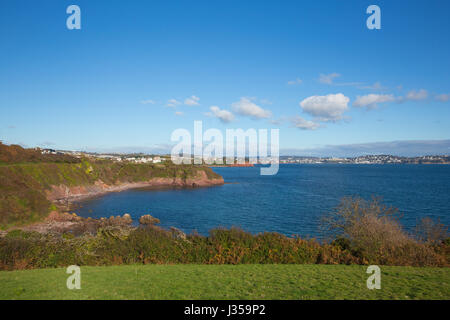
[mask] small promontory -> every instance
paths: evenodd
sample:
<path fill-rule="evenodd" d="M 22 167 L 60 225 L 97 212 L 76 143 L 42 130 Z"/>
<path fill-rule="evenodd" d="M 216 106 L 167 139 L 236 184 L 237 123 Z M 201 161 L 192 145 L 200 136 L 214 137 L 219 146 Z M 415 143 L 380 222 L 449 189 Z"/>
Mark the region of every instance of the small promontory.
<path fill-rule="evenodd" d="M 38 221 L 44 218 L 52 211 L 59 211 L 61 203 L 133 188 L 165 188 L 169 187 L 190 188 L 220 185 L 224 183 L 223 178 L 206 166 L 182 165 L 175 165 L 170 160 L 159 163 L 143 164 L 105 160 L 97 160 L 65 156 L 53 157 L 46 155 L 41 156 L 33 149 L 24 149 L 19 146 L 8 146 L 0 143 L 0 228 L 6 228 Z"/>

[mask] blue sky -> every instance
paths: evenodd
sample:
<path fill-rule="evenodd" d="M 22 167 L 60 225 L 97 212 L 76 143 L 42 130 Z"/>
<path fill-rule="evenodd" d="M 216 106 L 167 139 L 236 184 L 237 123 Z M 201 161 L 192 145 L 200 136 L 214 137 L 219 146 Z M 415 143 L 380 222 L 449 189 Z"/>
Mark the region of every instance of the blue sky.
<path fill-rule="evenodd" d="M 332 145 L 370 144 L 376 142 L 450 139 L 450 40 L 449 1 L 136 1 L 17 1 L 3 0 L 0 5 L 0 139 L 8 143 L 67 149 L 111 150 L 142 149 L 169 145 L 171 132 L 179 127 L 193 131 L 193 120 L 203 120 L 204 128 L 280 128 L 280 148 L 292 150 L 312 149 Z M 381 30 L 369 30 L 366 26 L 366 7 L 376 3 L 381 9 Z M 66 9 L 71 3 L 81 7 L 81 30 L 68 30 Z M 450 153 L 447 142 L 441 152 Z"/>

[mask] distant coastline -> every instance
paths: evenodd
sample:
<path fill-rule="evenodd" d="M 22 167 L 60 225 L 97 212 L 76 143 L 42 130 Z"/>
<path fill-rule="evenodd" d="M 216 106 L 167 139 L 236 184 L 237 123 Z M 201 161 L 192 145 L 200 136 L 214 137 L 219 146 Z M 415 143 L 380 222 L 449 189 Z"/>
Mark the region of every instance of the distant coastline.
<path fill-rule="evenodd" d="M 432 162 L 426 163 L 413 163 L 415 162 L 409 163 L 354 163 L 334 162 L 325 162 L 309 163 L 288 162 L 284 162 L 279 164 L 293 164 L 291 165 L 300 164 L 312 164 L 310 165 L 319 164 L 344 164 L 363 165 L 377 165 L 375 164 L 382 165 L 390 165 L 394 164 L 399 165 L 449 165 L 450 163 L 450 162 L 438 163 L 430 163 Z M 224 167 L 228 167 L 226 166 L 221 166 Z"/>
<path fill-rule="evenodd" d="M 309 164 L 322 164 L 326 163 L 349 164 L 450 164 L 450 155 L 431 155 L 412 157 L 406 157 L 390 155 L 364 155 L 366 156 L 350 157 L 316 157 L 294 156 L 281 156 L 279 162 L 282 164 L 288 163 Z"/>

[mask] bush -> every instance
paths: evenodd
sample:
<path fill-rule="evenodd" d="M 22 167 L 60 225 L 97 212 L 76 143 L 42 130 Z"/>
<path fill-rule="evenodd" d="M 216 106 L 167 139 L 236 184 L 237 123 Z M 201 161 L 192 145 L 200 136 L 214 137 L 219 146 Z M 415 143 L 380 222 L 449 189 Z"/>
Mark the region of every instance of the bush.
<path fill-rule="evenodd" d="M 448 229 L 445 225 L 441 224 L 439 220 L 435 221 L 428 217 L 424 217 L 419 223 L 416 227 L 416 236 L 419 241 L 433 245 L 438 245 L 442 243 L 447 239 L 449 235 L 448 233 Z"/>
<path fill-rule="evenodd" d="M 403 230 L 398 220 L 397 209 L 382 204 L 380 200 L 375 198 L 369 201 L 359 198 L 344 198 L 336 209 L 323 219 L 323 224 L 326 230 L 334 237 L 338 239 L 334 243 L 343 249 L 347 249 L 351 251 L 354 256 L 359 258 L 366 264 L 411 265 L 428 265 L 433 266 L 442 265 L 444 262 L 433 249 L 426 245 L 417 241 Z"/>

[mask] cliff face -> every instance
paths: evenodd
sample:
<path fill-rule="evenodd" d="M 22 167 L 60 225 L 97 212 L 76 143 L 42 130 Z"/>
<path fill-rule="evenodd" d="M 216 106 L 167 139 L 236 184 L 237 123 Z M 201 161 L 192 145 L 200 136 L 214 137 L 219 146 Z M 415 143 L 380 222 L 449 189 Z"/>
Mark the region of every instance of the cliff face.
<path fill-rule="evenodd" d="M 0 165 L 0 227 L 5 228 L 12 226 L 19 225 L 40 220 L 48 215 L 50 211 L 57 210 L 56 202 L 63 200 L 67 201 L 80 199 L 112 192 L 116 192 L 132 188 L 153 187 L 204 187 L 224 184 L 223 178 L 209 168 L 189 165 L 175 165 L 170 162 L 159 164 L 143 164 L 121 163 L 104 161 L 94 162 L 84 160 L 79 163 L 47 163 L 43 162 Z"/>
<path fill-rule="evenodd" d="M 207 174 L 203 171 L 199 171 L 195 177 L 184 179 L 179 177 L 169 178 L 159 177 L 140 182 L 128 182 L 110 185 L 106 184 L 102 180 L 96 181 L 93 185 L 81 186 L 54 185 L 48 190 L 46 190 L 46 197 L 51 201 L 70 201 L 79 200 L 112 192 L 118 192 L 135 188 L 191 188 L 215 186 L 224 184 L 224 181 L 222 177 L 212 178 L 208 178 Z"/>

